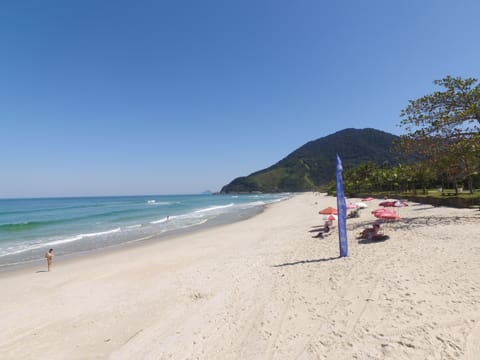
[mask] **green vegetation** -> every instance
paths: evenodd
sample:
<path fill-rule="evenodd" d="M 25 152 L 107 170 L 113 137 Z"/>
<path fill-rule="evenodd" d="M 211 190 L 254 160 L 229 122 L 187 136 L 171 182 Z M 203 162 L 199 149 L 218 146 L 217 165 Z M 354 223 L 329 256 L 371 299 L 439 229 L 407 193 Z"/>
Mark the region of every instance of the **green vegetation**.
<path fill-rule="evenodd" d="M 341 156 L 344 167 L 352 167 L 369 160 L 379 164 L 398 164 L 397 156 L 391 150 L 394 140 L 399 140 L 397 136 L 373 129 L 345 129 L 334 134 L 309 142 L 293 152 L 273 166 L 246 176 L 235 179 L 221 190 L 222 193 L 267 192 L 286 192 L 315 191 L 320 189 L 328 183 L 335 176 L 336 160 L 336 153 Z"/>
<path fill-rule="evenodd" d="M 448 76 L 443 79 L 434 81 L 434 84 L 443 87 L 444 91 L 438 91 L 409 102 L 408 106 L 401 112 L 401 124 L 407 133 L 399 137 L 372 129 L 347 129 L 317 140 L 307 143 L 270 168 L 236 179 L 222 189 L 222 193 L 237 192 L 268 192 L 326 190 L 333 193 L 335 189 L 335 155 L 339 154 L 342 159 L 345 193 L 349 195 L 360 194 L 425 196 L 442 199 L 452 195 L 459 199 L 478 204 L 479 193 L 474 190 L 480 188 L 480 85 L 474 78 L 464 79 Z"/>
<path fill-rule="evenodd" d="M 451 183 L 457 188 L 462 187 L 466 183 L 469 191 L 473 193 L 475 176 L 479 174 L 480 168 L 480 84 L 474 85 L 478 81 L 473 78 L 464 79 L 448 76 L 443 79 L 434 81 L 434 84 L 444 87 L 445 91 L 438 91 L 410 102 L 408 106 L 401 113 L 402 119 L 401 124 L 407 130 L 407 134 L 401 137 L 397 147 L 400 152 L 420 154 L 423 160 L 421 165 L 429 170 L 442 184 Z"/>
<path fill-rule="evenodd" d="M 466 191 L 460 181 L 455 182 L 456 187 L 451 183 L 442 182 L 431 169 L 427 167 L 422 163 L 417 163 L 409 165 L 401 164 L 394 166 L 390 166 L 385 164 L 379 166 L 371 162 L 365 162 L 356 167 L 348 169 L 343 171 L 344 187 L 345 193 L 350 196 L 357 194 L 366 194 L 378 196 L 390 196 L 394 195 L 403 196 L 429 196 L 438 197 L 456 195 L 466 198 L 471 198 L 480 197 L 480 192 Z M 480 188 L 480 175 L 471 176 L 471 182 L 475 188 Z M 335 181 L 333 180 L 327 185 L 327 190 L 330 194 L 335 192 Z"/>
<path fill-rule="evenodd" d="M 478 201 L 480 193 L 475 193 L 475 189 L 480 187 L 480 85 L 473 86 L 477 80 L 448 77 L 433 83 L 446 87 L 445 91 L 432 94 L 410 102 L 407 108 L 402 111 L 402 124 L 408 132 L 397 141 L 395 149 L 405 155 L 418 155 L 417 161 L 412 164 L 400 164 L 396 166 L 377 166 L 371 162 L 363 163 L 344 172 L 345 193 L 354 194 L 364 193 L 375 194 L 391 194 L 436 197 L 440 198 L 453 195 L 460 199 Z M 334 191 L 334 181 L 328 185 L 329 191 Z"/>

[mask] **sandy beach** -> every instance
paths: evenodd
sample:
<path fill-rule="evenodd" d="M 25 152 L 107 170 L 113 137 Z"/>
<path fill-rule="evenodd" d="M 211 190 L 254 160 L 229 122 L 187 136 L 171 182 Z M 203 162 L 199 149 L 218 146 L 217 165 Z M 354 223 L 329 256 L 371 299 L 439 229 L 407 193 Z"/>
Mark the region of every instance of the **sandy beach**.
<path fill-rule="evenodd" d="M 383 231 L 391 238 L 382 242 L 359 242 L 355 236 L 376 219 L 370 213 L 380 201 L 374 200 L 356 219 L 348 219 L 349 257 L 339 258 L 337 227 L 324 239 L 312 238 L 314 226 L 324 224 L 318 211 L 327 206 L 336 206 L 336 198 L 305 192 L 270 206 L 261 214 L 240 222 L 208 229 L 153 243 L 142 244 L 71 259 L 55 258 L 51 273 L 45 272 L 47 264 L 0 274 L 0 359 L 469 359 L 480 359 L 480 211 L 415 204 L 399 209 L 401 220 L 383 226 Z"/>

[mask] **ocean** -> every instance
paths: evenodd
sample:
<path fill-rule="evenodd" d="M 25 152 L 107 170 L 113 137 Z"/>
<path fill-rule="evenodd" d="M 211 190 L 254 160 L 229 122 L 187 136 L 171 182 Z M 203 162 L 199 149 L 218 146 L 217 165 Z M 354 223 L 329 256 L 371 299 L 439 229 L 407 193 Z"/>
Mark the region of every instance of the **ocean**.
<path fill-rule="evenodd" d="M 208 226 L 215 226 L 248 218 L 261 211 L 265 205 L 288 198 L 289 194 L 213 195 L 171 195 L 95 197 L 17 199 L 0 199 L 0 270 L 16 265 L 26 264 L 43 259 L 44 254 L 49 248 L 53 248 L 55 256 L 69 255 L 129 243 L 154 239 L 160 239 L 186 231 L 192 231 Z"/>

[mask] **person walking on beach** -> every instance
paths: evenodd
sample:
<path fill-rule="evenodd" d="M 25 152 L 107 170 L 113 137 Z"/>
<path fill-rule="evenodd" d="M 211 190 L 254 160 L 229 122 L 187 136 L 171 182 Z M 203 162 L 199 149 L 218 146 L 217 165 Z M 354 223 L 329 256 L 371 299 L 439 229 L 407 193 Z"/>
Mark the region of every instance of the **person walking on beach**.
<path fill-rule="evenodd" d="M 48 268 L 48 272 L 50 272 L 52 263 L 53 261 L 53 257 L 54 257 L 53 253 L 53 249 L 49 249 L 49 251 L 45 254 L 45 258 L 47 259 Z"/>

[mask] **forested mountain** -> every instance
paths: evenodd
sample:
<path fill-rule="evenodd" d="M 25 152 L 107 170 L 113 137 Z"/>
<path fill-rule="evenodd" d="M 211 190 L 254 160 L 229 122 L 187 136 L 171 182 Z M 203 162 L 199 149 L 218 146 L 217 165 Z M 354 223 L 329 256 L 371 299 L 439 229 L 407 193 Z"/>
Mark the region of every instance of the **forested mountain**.
<path fill-rule="evenodd" d="M 387 162 L 391 164 L 398 164 L 398 158 L 391 150 L 393 141 L 398 139 L 398 136 L 374 129 L 355 129 L 349 128 L 307 143 L 296 150 L 269 168 L 253 173 L 248 176 L 236 178 L 230 183 L 222 188 L 221 193 L 268 192 L 292 192 L 318 190 L 320 186 L 324 185 L 335 178 L 336 160 L 336 153 L 340 156 L 344 170 L 353 167 L 363 162 L 370 161 L 379 164 Z"/>

